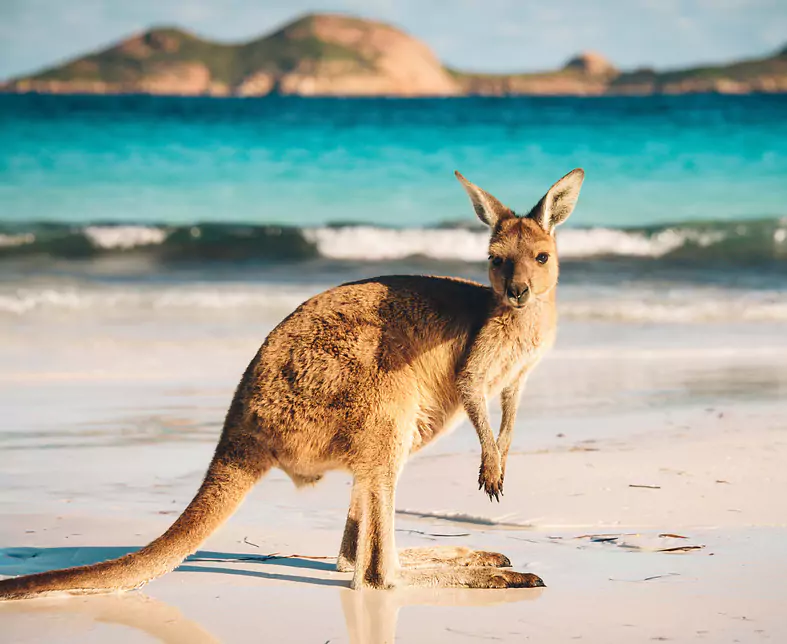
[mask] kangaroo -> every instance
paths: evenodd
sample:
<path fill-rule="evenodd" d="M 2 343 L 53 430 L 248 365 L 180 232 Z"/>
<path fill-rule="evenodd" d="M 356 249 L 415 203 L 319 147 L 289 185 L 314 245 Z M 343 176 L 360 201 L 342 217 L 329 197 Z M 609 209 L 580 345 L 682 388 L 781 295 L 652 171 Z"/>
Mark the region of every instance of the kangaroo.
<path fill-rule="evenodd" d="M 555 290 L 559 276 L 554 231 L 573 211 L 585 174 L 577 168 L 556 182 L 529 213 L 522 217 L 456 172 L 480 220 L 489 227 L 489 286 L 456 278 L 424 276 L 385 276 L 345 284 L 322 293 L 303 303 L 270 333 L 242 376 L 228 411 L 215 453 L 197 494 L 173 525 L 162 535 L 138 551 L 103 563 L 0 580 L 0 599 L 23 599 L 58 593 L 86 594 L 135 589 L 174 569 L 235 511 L 249 491 L 273 466 L 284 470 L 298 487 L 316 483 L 328 470 L 347 470 L 354 476 L 350 505 L 337 563 L 337 571 L 353 572 L 351 587 L 385 589 L 400 586 L 495 588 L 544 586 L 538 576 L 509 570 L 510 562 L 503 554 L 459 548 L 415 548 L 397 552 L 394 537 L 394 497 L 397 480 L 408 457 L 457 424 L 465 412 L 477 432 L 481 448 L 479 488 L 499 502 L 518 404 L 525 379 L 554 342 L 556 330 Z M 487 398 L 498 394 L 501 400 L 502 420 L 496 441 L 487 413 Z"/>

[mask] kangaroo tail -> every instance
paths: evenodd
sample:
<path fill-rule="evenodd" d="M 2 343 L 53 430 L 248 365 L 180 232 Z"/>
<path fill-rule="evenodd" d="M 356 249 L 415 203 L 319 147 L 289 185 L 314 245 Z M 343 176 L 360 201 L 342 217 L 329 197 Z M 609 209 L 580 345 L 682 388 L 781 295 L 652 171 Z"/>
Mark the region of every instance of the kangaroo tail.
<path fill-rule="evenodd" d="M 194 553 L 203 541 L 234 513 L 248 492 L 270 468 L 271 464 L 261 464 L 255 467 L 237 464 L 236 459 L 219 457 L 217 452 L 195 497 L 181 515 L 164 534 L 140 550 L 106 562 L 0 580 L 0 601 L 38 597 L 54 594 L 90 594 L 130 590 L 141 587 L 148 582 L 173 570 L 188 556 Z"/>

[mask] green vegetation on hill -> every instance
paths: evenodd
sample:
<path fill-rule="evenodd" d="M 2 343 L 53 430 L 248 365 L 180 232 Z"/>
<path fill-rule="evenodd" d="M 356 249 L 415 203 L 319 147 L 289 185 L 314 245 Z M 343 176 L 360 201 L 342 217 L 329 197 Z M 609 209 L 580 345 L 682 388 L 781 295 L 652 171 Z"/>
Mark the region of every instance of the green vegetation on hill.
<path fill-rule="evenodd" d="M 726 80 L 738 83 L 749 83 L 756 82 L 764 78 L 783 79 L 787 80 L 787 48 L 772 56 L 758 59 L 754 59 L 737 62 L 726 65 L 704 66 L 664 72 L 660 73 L 650 69 L 638 70 L 622 74 L 613 81 L 612 87 L 645 82 L 653 83 L 659 87 L 676 84 L 695 81 L 700 82 L 709 82 Z"/>
<path fill-rule="evenodd" d="M 658 76 L 664 82 L 684 80 L 691 77 L 710 78 L 727 78 L 738 81 L 749 81 L 765 74 L 770 75 L 787 75 L 787 57 L 783 53 L 773 57 L 743 61 L 723 66 L 708 66 L 662 73 Z"/>
<path fill-rule="evenodd" d="M 113 83 L 124 83 L 133 82 L 154 71 L 157 65 L 165 63 L 198 61 L 206 65 L 217 76 L 226 77 L 234 65 L 235 47 L 207 41 L 177 28 L 155 28 L 138 37 L 134 37 L 104 51 L 98 52 L 29 77 L 33 80 L 47 80 L 70 81 L 92 80 Z"/>
<path fill-rule="evenodd" d="M 214 81 L 233 87 L 253 72 L 287 73 L 307 61 L 344 60 L 368 68 L 372 62 L 353 49 L 319 39 L 313 32 L 313 16 L 307 16 L 268 36 L 238 45 L 211 42 L 178 28 L 156 28 L 107 49 L 31 76 L 31 80 L 81 81 L 88 80 L 112 83 L 132 83 L 156 71 L 162 64 L 183 63 L 199 63 L 205 65 Z"/>
<path fill-rule="evenodd" d="M 371 68 L 373 63 L 354 49 L 322 40 L 313 32 L 313 17 L 308 16 L 268 36 L 237 47 L 235 51 L 234 69 L 225 82 L 233 86 L 252 73 L 259 71 L 266 71 L 274 73 L 284 73 L 294 70 L 305 61 L 320 61 L 341 60 L 353 63 L 360 67 Z"/>

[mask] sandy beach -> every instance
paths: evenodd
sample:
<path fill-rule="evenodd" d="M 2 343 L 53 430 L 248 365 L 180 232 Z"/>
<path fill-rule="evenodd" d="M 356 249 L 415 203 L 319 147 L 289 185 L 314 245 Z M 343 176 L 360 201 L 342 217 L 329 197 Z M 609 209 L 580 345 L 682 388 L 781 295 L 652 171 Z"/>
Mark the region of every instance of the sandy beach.
<path fill-rule="evenodd" d="M 174 565 L 236 496 L 227 481 L 250 481 L 242 456 L 256 453 L 256 466 L 279 463 L 304 483 L 320 473 L 308 460 L 349 464 L 368 484 L 351 514 L 369 554 L 358 585 L 391 585 L 389 482 L 410 437 L 387 432 L 414 422 L 424 440 L 459 398 L 474 417 L 412 456 L 395 488 L 395 539 L 397 548 L 463 547 L 506 554 L 514 569 L 543 578 L 544 588 L 350 590 L 351 574 L 335 570 L 353 484 L 348 473 L 329 472 L 317 486 L 298 489 L 282 470 L 265 475 L 230 519 L 173 571 L 132 592 L 0 602 L 0 644 L 129 643 L 439 644 L 540 642 L 757 644 L 787 639 L 787 2 L 452 2 L 55 1 L 0 2 L 0 533 L 0 580 L 113 559 L 138 550 L 167 531 L 200 489 L 237 384 L 270 331 L 309 297 L 338 285 L 385 275 L 450 276 L 488 284 L 513 307 L 540 306 L 531 318 L 482 320 L 488 302 L 476 291 L 443 283 L 426 301 L 400 279 L 345 291 L 306 312 L 269 345 L 278 358 L 259 369 L 227 424 L 238 429 L 185 520 L 136 564 L 94 568 L 76 584 L 129 588 Z M 499 503 L 478 489 L 479 473 L 493 496 L 501 485 L 480 389 L 510 384 L 527 373 Z M 552 288 L 557 288 L 558 336 L 554 347 L 530 374 L 553 330 Z M 486 571 L 452 572 L 453 583 L 481 586 Z M 261 450 L 243 421 L 252 416 L 267 435 Z M 503 423 L 499 400 L 487 400 L 494 434 Z M 507 396 L 502 451 L 506 452 L 512 398 Z"/>
<path fill-rule="evenodd" d="M 396 547 L 462 547 L 504 553 L 516 570 L 543 578 L 543 589 L 352 591 L 350 574 L 335 571 L 353 484 L 348 473 L 329 472 L 317 486 L 298 490 L 284 473 L 274 469 L 253 489 L 234 516 L 174 571 L 130 593 L 0 602 L 0 644 L 127 643 L 439 644 L 540 642 L 749 644 L 787 642 L 787 50 L 787 2 L 453 2 L 337 2 L 310 2 L 56 2 L 0 2 L 0 292 L 0 579 L 99 562 L 136 551 L 164 533 L 191 501 L 205 475 L 237 384 L 269 332 L 308 298 L 337 285 L 385 275 L 449 276 L 490 284 L 514 306 L 541 300 L 539 317 L 481 322 L 486 300 L 461 286 L 445 287 L 428 305 L 414 292 L 358 288 L 307 311 L 311 321 L 281 333 L 266 395 L 249 386 L 241 409 L 269 433 L 259 465 L 269 456 L 306 482 L 313 475 L 305 451 L 381 475 L 362 496 L 361 507 L 389 506 L 390 457 L 408 438 L 391 439 L 370 421 L 399 411 L 426 436 L 456 392 L 476 417 L 478 434 L 467 420 L 410 459 L 395 491 Z M 505 469 L 505 496 L 493 503 L 478 487 L 482 435 L 487 458 L 482 471 L 493 494 L 499 479 L 478 390 L 507 383 L 538 357 L 552 330 L 551 296 L 559 266 L 556 344 L 527 380 Z M 173 541 L 186 553 L 241 473 L 234 465 L 255 443 L 229 440 L 230 461 L 162 551 L 137 557 L 151 567 L 108 580 L 106 566 L 92 571 L 106 587 L 131 586 L 174 563 Z M 388 584 L 388 548 L 370 547 L 365 579 L 372 587 Z M 499 400 L 488 400 L 495 435 L 502 418 Z M 330 369 L 337 355 L 344 361 L 361 380 Z M 453 575 L 477 586 L 484 571 Z"/>
<path fill-rule="evenodd" d="M 333 571 L 349 496 L 349 477 L 332 473 L 318 487 L 298 491 L 281 472 L 272 472 L 249 496 L 239 512 L 177 571 L 127 595 L 33 600 L 0 605 L 2 642 L 301 642 L 568 641 L 613 642 L 664 641 L 733 642 L 782 641 L 787 635 L 784 542 L 787 441 L 785 405 L 787 349 L 777 326 L 607 325 L 564 322 L 557 348 L 534 376 L 525 395 L 502 501 L 492 504 L 475 486 L 479 454 L 474 433 L 467 423 L 411 461 L 398 485 L 397 546 L 458 545 L 505 552 L 518 570 L 534 572 L 545 579 L 546 589 L 511 591 L 406 591 L 352 593 L 348 575 Z M 4 319 L 0 345 L 3 466 L 0 470 L 0 575 L 9 576 L 102 560 L 143 545 L 162 532 L 190 499 L 210 457 L 235 381 L 267 329 L 216 311 L 187 321 L 175 319 L 125 326 L 111 324 L 112 312 L 86 317 L 73 312 Z M 742 332 L 751 340 L 744 351 L 734 343 Z"/>

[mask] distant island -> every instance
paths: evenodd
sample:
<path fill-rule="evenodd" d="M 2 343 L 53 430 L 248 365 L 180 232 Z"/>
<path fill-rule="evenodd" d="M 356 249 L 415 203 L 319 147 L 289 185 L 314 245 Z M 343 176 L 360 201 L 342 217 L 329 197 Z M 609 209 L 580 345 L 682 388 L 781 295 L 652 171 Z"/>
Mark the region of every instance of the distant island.
<path fill-rule="evenodd" d="M 469 73 L 443 66 L 428 46 L 389 24 L 336 14 L 313 14 L 302 17 L 271 34 L 246 43 L 233 45 L 212 42 L 177 28 L 157 28 L 132 36 L 113 46 L 29 76 L 12 79 L 0 85 L 0 92 L 17 93 L 205 95 L 216 96 L 261 96 L 269 94 L 319 96 L 604 95 L 647 95 L 651 94 L 787 92 L 787 48 L 771 56 L 724 65 L 700 67 L 664 72 L 647 69 L 620 71 L 600 54 L 585 52 L 574 57 L 561 69 L 537 73 L 503 74 Z"/>

